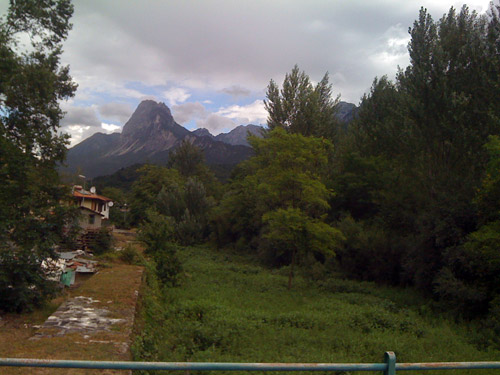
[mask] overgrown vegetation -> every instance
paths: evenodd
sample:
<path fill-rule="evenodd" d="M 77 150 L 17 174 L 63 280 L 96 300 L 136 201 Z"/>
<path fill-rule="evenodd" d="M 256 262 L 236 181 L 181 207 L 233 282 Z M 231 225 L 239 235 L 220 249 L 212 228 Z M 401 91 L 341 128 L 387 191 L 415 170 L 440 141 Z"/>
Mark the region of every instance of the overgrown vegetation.
<path fill-rule="evenodd" d="M 497 358 L 500 352 L 487 347 L 472 327 L 456 324 L 444 317 L 435 315 L 429 307 L 426 299 L 411 290 L 377 286 L 372 283 L 347 280 L 325 274 L 321 280 L 313 281 L 302 276 L 303 269 L 298 273 L 293 290 L 287 291 L 288 270 L 275 271 L 261 267 L 251 256 L 245 256 L 204 247 L 191 247 L 180 250 L 179 256 L 184 266 L 185 276 L 180 287 L 162 288 L 152 267 L 147 270 L 147 284 L 142 292 L 142 310 L 138 318 L 142 328 L 132 345 L 135 360 L 156 361 L 264 362 L 380 362 L 385 350 L 394 350 L 401 362 L 438 361 L 476 361 Z"/>
<path fill-rule="evenodd" d="M 107 228 L 103 227 L 94 235 L 88 245 L 89 249 L 91 250 L 94 255 L 101 255 L 111 250 L 113 242 L 112 236 L 110 232 Z"/>

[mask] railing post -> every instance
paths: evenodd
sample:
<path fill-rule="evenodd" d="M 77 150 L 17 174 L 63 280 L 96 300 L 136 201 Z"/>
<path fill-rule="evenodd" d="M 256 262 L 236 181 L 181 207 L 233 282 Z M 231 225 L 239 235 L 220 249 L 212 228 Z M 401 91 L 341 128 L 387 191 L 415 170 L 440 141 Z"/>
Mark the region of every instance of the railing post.
<path fill-rule="evenodd" d="M 385 371 L 384 370 L 384 375 L 396 375 L 396 357 L 394 352 L 390 351 L 391 352 L 385 352 L 384 359 L 387 365 L 387 367 Z"/>

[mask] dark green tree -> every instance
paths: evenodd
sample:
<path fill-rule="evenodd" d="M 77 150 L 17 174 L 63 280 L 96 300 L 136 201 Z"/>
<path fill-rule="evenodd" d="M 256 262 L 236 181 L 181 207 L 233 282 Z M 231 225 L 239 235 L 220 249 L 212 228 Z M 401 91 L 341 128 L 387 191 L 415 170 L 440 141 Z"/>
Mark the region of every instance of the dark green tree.
<path fill-rule="evenodd" d="M 265 107 L 268 112 L 268 126 L 271 130 L 277 127 L 282 127 L 294 133 L 299 133 L 306 136 L 326 136 L 330 138 L 334 137 L 337 123 L 335 117 L 335 109 L 340 98 L 332 99 L 332 88 L 329 82 L 328 72 L 315 87 L 304 71 L 300 71 L 296 64 L 291 72 L 286 75 L 284 80 L 282 89 L 271 79 L 267 89 L 267 99 L 264 101 Z"/>
<path fill-rule="evenodd" d="M 387 246 L 386 254 L 394 254 L 393 260 L 399 262 L 400 282 L 411 283 L 426 291 L 450 300 L 457 306 L 461 297 L 463 307 L 473 294 L 481 299 L 481 290 L 468 281 L 475 272 L 463 265 L 468 256 L 463 247 L 482 220 L 474 200 L 477 190 L 482 184 L 489 154 L 483 146 L 488 140 L 488 135 L 500 133 L 500 107 L 497 102 L 500 95 L 500 68 L 498 7 L 491 7 L 490 16 L 475 14 L 465 6 L 458 12 L 453 8 L 436 23 L 424 8 L 410 30 L 411 40 L 409 45 L 410 65 L 398 74 L 394 84 L 385 78 L 375 80 L 370 93 L 363 98 L 358 117 L 351 129 L 352 142 L 347 151 L 357 158 L 343 156 L 337 160 L 337 175 L 333 184 L 338 194 L 335 200 L 357 218 L 366 221 L 358 227 L 368 233 L 378 231 L 388 236 L 377 241 L 378 246 Z M 346 168 L 346 162 L 356 162 L 353 168 Z M 359 195 L 353 195 L 353 188 L 361 188 Z M 346 227 L 355 227 L 346 221 Z M 353 242 L 352 248 L 360 248 Z"/>
<path fill-rule="evenodd" d="M 194 145 L 188 140 L 183 140 L 179 146 L 174 150 L 170 152 L 167 167 L 176 169 L 184 179 L 191 177 L 196 177 L 204 186 L 209 196 L 220 197 L 221 186 L 219 182 L 215 177 L 214 173 L 210 170 L 205 161 L 205 156 L 202 149 Z"/>
<path fill-rule="evenodd" d="M 301 261 L 307 253 L 333 255 L 342 238 L 341 233 L 324 222 L 325 214 L 329 208 L 328 199 L 332 193 L 322 182 L 327 169 L 327 155 L 332 146 L 330 142 L 321 138 L 306 137 L 300 134 L 292 134 L 279 127 L 269 131 L 268 137 L 262 138 L 251 137 L 250 141 L 256 154 L 242 166 L 242 172 L 232 185 L 214 214 L 214 233 L 219 243 L 230 242 L 245 243 L 249 247 L 260 252 L 261 256 L 274 264 L 290 264 L 289 284 L 290 288 L 295 264 Z"/>
<path fill-rule="evenodd" d="M 146 218 L 146 212 L 149 210 L 157 210 L 159 193 L 163 190 L 167 193 L 174 192 L 183 186 L 183 179 L 177 170 L 155 165 L 145 165 L 138 170 L 141 174 L 139 179 L 133 184 L 130 204 L 132 217 L 132 223 L 138 224 Z"/>
<path fill-rule="evenodd" d="M 202 150 L 191 143 L 187 140 L 183 140 L 179 146 L 174 150 L 169 153 L 168 167 L 177 169 L 181 175 L 187 178 L 188 177 L 196 175 L 200 173 L 200 169 L 204 166 L 205 158 Z"/>
<path fill-rule="evenodd" d="M 9 13 L 0 20 L 0 179 L 3 185 L 0 194 L 0 309 L 21 311 L 42 303 L 52 292 L 41 263 L 48 258 L 57 258 L 53 248 L 65 238 L 72 216 L 70 210 L 61 203 L 69 197 L 69 193 L 58 183 L 57 164 L 63 161 L 67 143 L 67 136 L 58 134 L 59 122 L 63 115 L 59 105 L 60 101 L 72 97 L 76 88 L 69 75 L 69 68 L 60 65 L 60 56 L 62 52 L 62 44 L 71 28 L 70 19 L 74 9 L 69 0 L 46 0 L 38 1 L 10 1 Z M 32 44 L 24 48 L 19 41 L 22 35 L 27 35 Z"/>
<path fill-rule="evenodd" d="M 168 190 L 163 187 L 158 195 L 156 208 L 159 213 L 174 220 L 175 230 L 175 240 L 182 244 L 187 245 L 199 242 L 207 237 L 208 223 L 209 213 L 214 204 L 213 197 L 207 197 L 204 186 L 198 178 L 194 177 L 189 177 L 183 186 Z"/>

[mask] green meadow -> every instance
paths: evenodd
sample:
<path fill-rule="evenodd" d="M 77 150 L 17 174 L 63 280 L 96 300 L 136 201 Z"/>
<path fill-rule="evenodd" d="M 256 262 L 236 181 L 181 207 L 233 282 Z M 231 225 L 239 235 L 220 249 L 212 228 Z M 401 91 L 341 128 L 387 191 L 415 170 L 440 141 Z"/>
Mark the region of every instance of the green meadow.
<path fill-rule="evenodd" d="M 239 362 L 382 362 L 384 351 L 395 351 L 398 362 L 490 361 L 500 360 L 500 352 L 485 345 L 472 327 L 452 321 L 429 306 L 429 301 L 409 290 L 377 286 L 372 283 L 355 281 L 332 277 L 313 281 L 298 272 L 292 290 L 287 289 L 287 269 L 273 270 L 266 269 L 245 256 L 213 250 L 209 247 L 188 247 L 179 252 L 184 268 L 184 275 L 180 287 L 161 287 L 151 268 L 147 273 L 147 280 L 142 291 L 142 303 L 138 318 L 138 334 L 133 345 L 135 360 L 154 361 Z M 481 371 L 469 371 L 474 374 L 485 373 Z"/>

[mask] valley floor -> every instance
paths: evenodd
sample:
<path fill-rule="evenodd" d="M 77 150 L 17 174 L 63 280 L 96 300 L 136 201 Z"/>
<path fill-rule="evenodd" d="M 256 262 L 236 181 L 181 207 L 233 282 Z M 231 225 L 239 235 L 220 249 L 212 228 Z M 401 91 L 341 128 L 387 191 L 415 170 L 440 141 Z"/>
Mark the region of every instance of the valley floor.
<path fill-rule="evenodd" d="M 382 362 L 384 351 L 395 351 L 398 362 L 493 361 L 500 361 L 500 351 L 490 348 L 479 349 L 482 344 L 471 328 L 451 321 L 431 311 L 422 299 L 409 290 L 381 287 L 374 284 L 333 278 L 312 282 L 298 275 L 291 291 L 287 290 L 287 270 L 271 271 L 239 255 L 216 251 L 207 247 L 184 248 L 179 255 L 184 265 L 185 276 L 180 287 L 160 289 L 150 270 L 142 304 L 141 321 L 142 328 L 133 345 L 134 360 L 159 361 L 262 362 Z M 480 375 L 483 371 L 470 371 L 470 373 Z"/>

